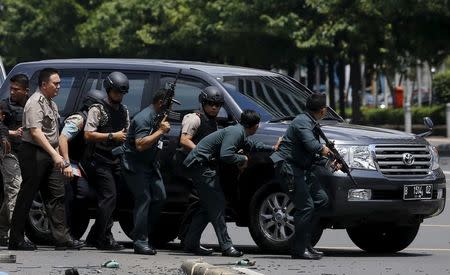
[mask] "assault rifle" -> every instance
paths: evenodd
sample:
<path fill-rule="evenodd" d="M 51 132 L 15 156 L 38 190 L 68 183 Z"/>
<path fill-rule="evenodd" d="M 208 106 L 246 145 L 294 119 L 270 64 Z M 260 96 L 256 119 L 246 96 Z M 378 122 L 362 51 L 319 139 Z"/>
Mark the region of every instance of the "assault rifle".
<path fill-rule="evenodd" d="M 351 174 L 351 172 L 350 168 L 346 162 L 339 153 L 335 147 L 335 144 L 326 137 L 324 133 L 320 127 L 318 123 L 317 123 L 315 127 L 320 137 L 325 141 L 325 145 L 330 149 L 333 154 L 332 156 L 328 156 L 330 157 L 337 162 L 337 163 L 342 165 L 341 171 L 347 174 L 351 181 L 354 186 L 358 186 L 358 185 L 355 180 Z"/>
<path fill-rule="evenodd" d="M 171 110 L 172 104 L 173 103 L 180 105 L 181 103 L 175 99 L 174 100 L 176 84 L 181 73 L 182 69 L 180 69 L 177 74 L 175 79 L 173 83 L 172 84 L 171 82 L 169 87 L 166 91 L 165 95 L 163 99 L 163 104 L 160 111 L 156 114 L 153 122 L 154 128 L 151 133 L 153 133 L 158 130 L 158 127 L 166 115 L 168 119 L 178 121 L 182 120 L 181 119 L 181 114 L 177 112 L 175 112 Z"/>

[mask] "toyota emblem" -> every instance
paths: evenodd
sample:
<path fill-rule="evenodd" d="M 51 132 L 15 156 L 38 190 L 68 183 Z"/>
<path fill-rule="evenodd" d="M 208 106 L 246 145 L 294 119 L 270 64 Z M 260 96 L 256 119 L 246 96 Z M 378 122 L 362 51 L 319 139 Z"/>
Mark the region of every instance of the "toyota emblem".
<path fill-rule="evenodd" d="M 414 160 L 414 156 L 410 153 L 404 153 L 402 157 L 403 158 L 403 162 L 404 164 L 409 166 L 413 164 L 415 159 Z"/>

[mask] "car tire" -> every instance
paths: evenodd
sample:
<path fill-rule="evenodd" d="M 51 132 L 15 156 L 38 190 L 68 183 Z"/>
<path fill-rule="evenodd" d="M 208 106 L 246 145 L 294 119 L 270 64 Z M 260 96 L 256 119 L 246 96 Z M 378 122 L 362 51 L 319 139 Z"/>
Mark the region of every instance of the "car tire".
<path fill-rule="evenodd" d="M 288 253 L 290 249 L 291 240 L 294 234 L 294 227 L 293 216 L 294 210 L 293 205 L 286 194 L 282 192 L 278 185 L 274 184 L 270 184 L 262 187 L 256 192 L 251 201 L 249 207 L 249 213 L 250 217 L 249 230 L 252 237 L 258 247 L 265 251 L 279 253 Z M 323 231 L 322 227 L 313 230 L 311 242 L 313 246 L 319 241 Z"/>
<path fill-rule="evenodd" d="M 348 234 L 353 243 L 363 250 L 369 253 L 394 253 L 402 250 L 409 246 L 409 245 L 415 238 L 421 224 L 405 225 L 381 224 L 368 224 L 352 227 L 347 229 Z"/>
<path fill-rule="evenodd" d="M 26 235 L 33 243 L 41 245 L 50 245 L 54 244 L 54 240 L 50 230 L 48 217 L 47 216 L 46 210 L 42 201 L 40 193 L 38 194 L 33 202 L 29 212 L 25 230 L 26 231 Z"/>

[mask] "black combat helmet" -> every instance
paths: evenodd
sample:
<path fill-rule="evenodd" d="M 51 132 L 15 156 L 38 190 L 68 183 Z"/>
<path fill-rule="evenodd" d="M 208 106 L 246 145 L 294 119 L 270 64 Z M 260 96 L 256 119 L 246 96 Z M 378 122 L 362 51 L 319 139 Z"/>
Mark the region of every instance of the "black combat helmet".
<path fill-rule="evenodd" d="M 111 89 L 115 89 L 123 93 L 128 93 L 129 87 L 129 81 L 126 75 L 120 72 L 115 71 L 109 74 L 104 81 L 103 86 L 108 94 Z"/>
<path fill-rule="evenodd" d="M 107 96 L 107 94 L 103 91 L 94 89 L 89 91 L 88 91 L 84 98 L 83 99 L 83 104 L 82 108 L 83 110 L 87 110 L 92 104 L 96 103 L 100 103 L 102 99 L 106 98 Z"/>
<path fill-rule="evenodd" d="M 200 92 L 199 97 L 199 102 L 203 105 L 208 102 L 223 104 L 224 102 L 224 97 L 220 89 L 214 86 L 208 86 Z"/>

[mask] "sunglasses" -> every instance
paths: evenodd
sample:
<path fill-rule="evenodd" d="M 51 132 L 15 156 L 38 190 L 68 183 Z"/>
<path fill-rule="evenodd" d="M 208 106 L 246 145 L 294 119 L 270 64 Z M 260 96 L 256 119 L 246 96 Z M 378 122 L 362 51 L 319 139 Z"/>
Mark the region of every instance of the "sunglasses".
<path fill-rule="evenodd" d="M 212 106 L 220 107 L 224 104 L 220 102 L 206 101 L 205 104 L 211 106 Z"/>

